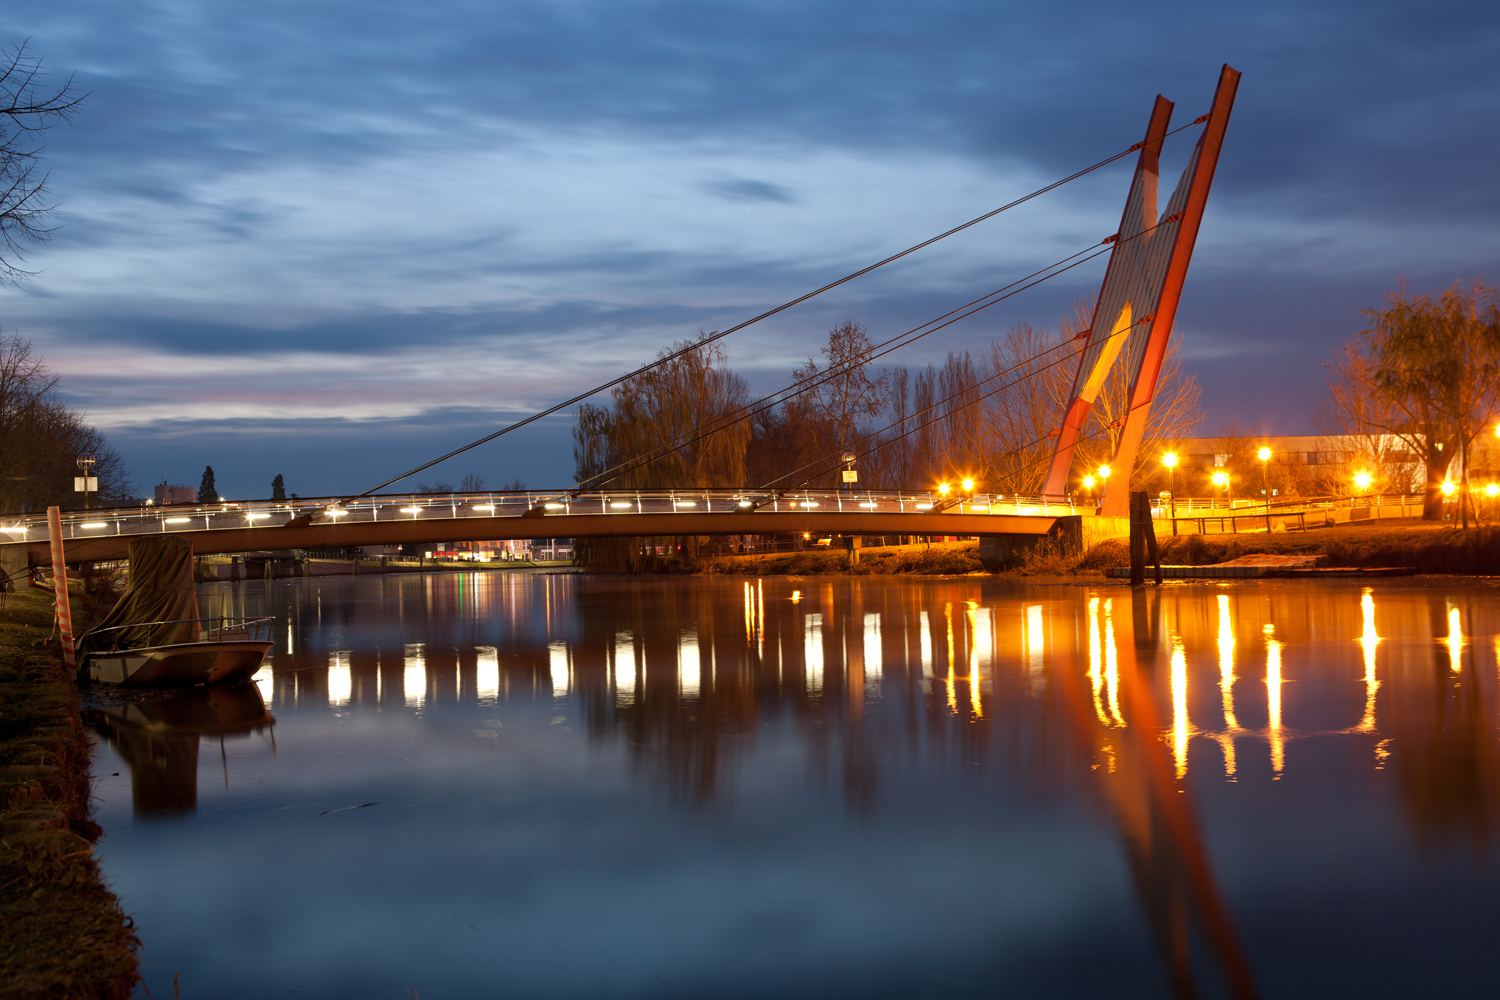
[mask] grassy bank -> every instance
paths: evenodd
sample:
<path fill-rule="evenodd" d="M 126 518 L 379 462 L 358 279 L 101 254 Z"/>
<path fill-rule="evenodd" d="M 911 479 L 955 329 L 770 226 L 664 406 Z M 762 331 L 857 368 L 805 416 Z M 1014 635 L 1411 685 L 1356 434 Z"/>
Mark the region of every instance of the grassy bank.
<path fill-rule="evenodd" d="M 1409 567 L 1423 574 L 1500 575 L 1500 525 L 1472 527 L 1467 530 L 1411 519 L 1370 524 L 1343 524 L 1301 532 L 1198 535 L 1158 538 L 1162 563 L 1177 565 L 1211 565 L 1254 554 L 1318 556 L 1317 565 L 1333 567 Z M 1054 575 L 1093 575 L 1108 567 L 1129 565 L 1129 553 L 1125 540 L 1111 540 L 1096 545 L 1081 557 L 1069 557 L 1050 552 L 1037 553 L 1019 573 Z"/>
<path fill-rule="evenodd" d="M 80 720 L 76 686 L 58 658 L 56 641 L 46 643 L 51 617 L 51 600 L 36 590 L 0 596 L 0 797 L 0 961 L 0 996 L 8 1000 L 31 998 L 127 998 L 137 978 L 136 940 L 115 896 L 105 886 L 91 850 L 101 831 L 89 818 L 89 741 Z"/>
<path fill-rule="evenodd" d="M 1371 524 L 1353 523 L 1293 532 L 1167 536 L 1158 538 L 1163 564 L 1211 565 L 1254 554 L 1318 555 L 1318 565 L 1346 567 L 1409 567 L 1423 574 L 1500 575 L 1500 524 L 1462 529 L 1404 518 Z M 858 564 L 851 568 L 845 549 L 820 549 L 769 555 L 731 556 L 704 560 L 698 572 L 741 575 L 786 576 L 840 574 L 863 575 L 954 575 L 981 571 L 977 541 L 862 549 Z M 1060 553 L 1044 546 L 1028 556 L 1023 565 L 1000 576 L 1033 577 L 1101 577 L 1106 568 L 1129 565 L 1128 545 L 1122 538 L 1099 543 L 1081 555 Z"/>

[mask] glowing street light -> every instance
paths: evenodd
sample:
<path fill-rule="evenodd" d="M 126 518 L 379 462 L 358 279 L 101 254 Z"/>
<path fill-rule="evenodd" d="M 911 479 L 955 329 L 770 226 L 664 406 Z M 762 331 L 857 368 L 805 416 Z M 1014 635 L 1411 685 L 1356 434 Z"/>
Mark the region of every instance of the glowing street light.
<path fill-rule="evenodd" d="M 1364 491 L 1369 489 L 1373 481 L 1371 475 L 1365 471 L 1360 471 L 1354 475 L 1354 483 L 1359 490 Z"/>
<path fill-rule="evenodd" d="M 1166 452 L 1161 459 L 1162 464 L 1169 470 L 1169 492 L 1173 534 L 1177 534 L 1177 527 L 1175 515 L 1175 469 L 1178 463 L 1178 455 L 1173 452 Z"/>
<path fill-rule="evenodd" d="M 975 485 L 974 480 L 970 478 L 967 478 L 962 481 L 962 488 L 965 493 L 972 493 Z"/>
<path fill-rule="evenodd" d="M 1500 484 L 1490 483 L 1485 488 L 1484 492 L 1488 497 L 1493 498 L 1500 495 Z"/>
<path fill-rule="evenodd" d="M 1081 485 L 1088 491 L 1088 495 L 1091 502 L 1093 501 L 1093 491 L 1096 481 L 1092 475 L 1087 475 L 1081 480 Z"/>
<path fill-rule="evenodd" d="M 939 494 L 945 497 L 950 493 L 950 484 L 943 482 L 937 485 Z"/>
<path fill-rule="evenodd" d="M 1229 476 L 1227 472 L 1223 471 L 1217 471 L 1212 476 L 1212 481 L 1215 486 L 1224 490 L 1227 500 L 1229 485 Z"/>
<path fill-rule="evenodd" d="M 1267 534 L 1271 533 L 1271 524 L 1269 518 L 1270 496 L 1268 484 L 1268 462 L 1272 454 L 1270 448 L 1262 446 L 1257 452 L 1257 456 L 1262 463 L 1263 475 L 1263 492 L 1265 507 L 1265 521 Z"/>
<path fill-rule="evenodd" d="M 1444 497 L 1451 497 L 1455 491 L 1455 484 L 1450 480 L 1445 480 L 1441 486 L 1441 491 Z"/>

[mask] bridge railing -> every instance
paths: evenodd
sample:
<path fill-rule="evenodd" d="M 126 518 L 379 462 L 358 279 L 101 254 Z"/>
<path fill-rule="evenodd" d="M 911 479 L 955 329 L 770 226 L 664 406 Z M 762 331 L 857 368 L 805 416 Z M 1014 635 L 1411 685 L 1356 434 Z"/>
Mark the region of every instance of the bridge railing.
<path fill-rule="evenodd" d="M 303 515 L 315 515 L 319 524 L 400 520 L 502 519 L 541 515 L 558 517 L 557 537 L 569 536 L 565 518 L 570 515 L 725 513 L 737 511 L 847 513 L 865 512 L 926 514 L 935 510 L 978 517 L 1000 515 L 1047 516 L 1091 512 L 1092 507 L 1075 506 L 1069 498 L 990 494 L 944 497 L 935 492 L 802 490 L 778 492 L 720 489 L 565 492 L 553 491 L 378 495 L 343 504 L 324 498 L 122 508 L 62 513 L 62 526 L 65 539 L 157 533 L 279 527 Z M 44 514 L 0 518 L 0 542 L 34 542 L 47 539 L 47 520 Z M 279 548 L 273 537 L 267 536 L 266 548 Z M 674 533 L 663 523 L 660 534 Z M 768 523 L 765 534 L 778 531 Z"/>

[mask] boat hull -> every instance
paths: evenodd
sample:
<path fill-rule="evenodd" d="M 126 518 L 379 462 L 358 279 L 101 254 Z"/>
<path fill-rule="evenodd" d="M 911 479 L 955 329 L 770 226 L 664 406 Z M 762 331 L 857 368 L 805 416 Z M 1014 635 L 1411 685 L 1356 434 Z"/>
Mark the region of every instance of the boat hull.
<path fill-rule="evenodd" d="M 184 686 L 234 682 L 248 679 L 259 670 L 273 644 L 269 641 L 247 641 L 186 643 L 88 654 L 84 666 L 90 681 L 125 686 Z"/>

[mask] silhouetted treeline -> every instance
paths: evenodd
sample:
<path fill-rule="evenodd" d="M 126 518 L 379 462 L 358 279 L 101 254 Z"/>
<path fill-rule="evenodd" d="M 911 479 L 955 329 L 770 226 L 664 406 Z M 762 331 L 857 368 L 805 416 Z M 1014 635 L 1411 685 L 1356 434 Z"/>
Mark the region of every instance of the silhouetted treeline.
<path fill-rule="evenodd" d="M 842 455 L 854 454 L 860 488 L 930 490 L 937 482 L 972 478 L 985 492 L 1034 494 L 1039 490 L 1076 369 L 1076 335 L 1088 326 L 1088 306 L 1083 304 L 1055 333 L 1019 323 L 979 352 L 950 352 L 941 365 L 878 367 L 867 360 L 874 347 L 864 326 L 850 319 L 834 326 L 816 358 L 791 372 L 791 391 L 770 403 L 752 403 L 744 381 L 730 370 L 721 344 L 681 342 L 662 352 L 664 363 L 619 385 L 610 404 L 580 406 L 574 432 L 577 483 L 586 487 L 621 489 L 680 489 L 697 487 L 834 488 L 841 484 Z M 1183 376 L 1170 351 L 1160 379 L 1149 437 L 1180 437 L 1200 421 L 1196 380 Z M 1095 404 L 1078 453 L 1085 466 L 1113 454 L 1127 389 L 1120 365 Z"/>
<path fill-rule="evenodd" d="M 90 505 L 103 506 L 127 502 L 134 492 L 122 461 L 101 432 L 85 423 L 82 414 L 67 405 L 57 395 L 58 378 L 51 374 L 28 340 L 12 334 L 0 334 L 0 512 L 11 514 L 42 511 L 55 505 L 67 510 L 84 506 L 84 493 L 74 491 L 74 478 L 83 474 L 77 463 L 78 458 L 91 455 L 96 461 L 92 471 L 98 479 L 99 492 L 90 497 Z"/>

